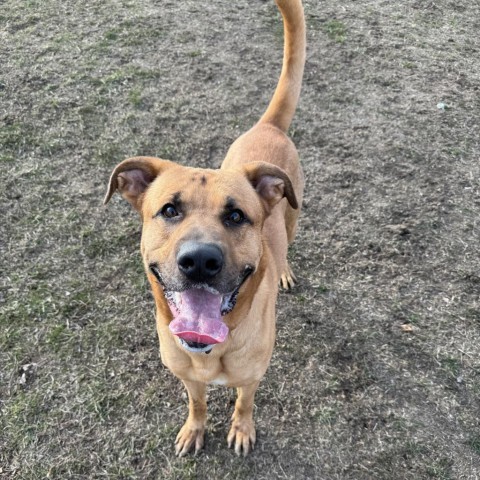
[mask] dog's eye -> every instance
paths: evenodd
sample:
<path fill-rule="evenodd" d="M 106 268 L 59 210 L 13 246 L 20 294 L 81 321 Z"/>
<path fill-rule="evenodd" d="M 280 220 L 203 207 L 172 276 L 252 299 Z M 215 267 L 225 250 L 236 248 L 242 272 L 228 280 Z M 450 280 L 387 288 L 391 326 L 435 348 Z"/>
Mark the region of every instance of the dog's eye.
<path fill-rule="evenodd" d="M 228 213 L 226 217 L 226 222 L 229 224 L 239 225 L 243 223 L 245 220 L 245 216 L 244 214 L 241 210 L 237 209 Z"/>
<path fill-rule="evenodd" d="M 168 218 L 173 218 L 178 216 L 179 214 L 177 210 L 174 205 L 170 204 L 166 204 L 161 210 L 160 213 L 163 217 Z"/>

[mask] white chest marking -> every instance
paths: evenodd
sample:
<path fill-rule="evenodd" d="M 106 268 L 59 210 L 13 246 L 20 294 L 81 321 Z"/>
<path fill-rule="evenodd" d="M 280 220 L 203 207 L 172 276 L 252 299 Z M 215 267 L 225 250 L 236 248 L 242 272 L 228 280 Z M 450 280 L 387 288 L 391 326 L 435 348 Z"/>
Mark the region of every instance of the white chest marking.
<path fill-rule="evenodd" d="M 220 374 L 219 376 L 213 379 L 209 382 L 210 384 L 221 385 L 225 385 L 227 384 L 227 380 L 223 374 Z"/>

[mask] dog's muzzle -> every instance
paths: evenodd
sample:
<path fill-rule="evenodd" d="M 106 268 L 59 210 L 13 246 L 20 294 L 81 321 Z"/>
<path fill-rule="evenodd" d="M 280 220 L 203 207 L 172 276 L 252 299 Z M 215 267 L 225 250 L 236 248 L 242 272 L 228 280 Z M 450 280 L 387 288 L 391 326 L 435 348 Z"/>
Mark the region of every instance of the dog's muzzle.
<path fill-rule="evenodd" d="M 150 269 L 162 287 L 173 317 L 169 325 L 170 332 L 178 337 L 182 346 L 189 351 L 209 353 L 215 344 L 224 342 L 228 335 L 229 330 L 222 318 L 234 309 L 241 286 L 254 271 L 253 267 L 247 266 L 235 282 L 236 286 L 233 291 L 223 294 L 206 282 L 198 283 L 186 283 L 181 291 L 170 290 L 162 278 L 158 264 L 151 264 Z M 195 260 L 198 265 L 199 257 L 204 264 L 218 253 L 211 249 L 212 255 L 199 254 Z M 189 264 L 185 259 L 191 257 L 191 250 L 185 250 L 176 257 Z M 206 269 L 197 265 L 191 268 Z"/>

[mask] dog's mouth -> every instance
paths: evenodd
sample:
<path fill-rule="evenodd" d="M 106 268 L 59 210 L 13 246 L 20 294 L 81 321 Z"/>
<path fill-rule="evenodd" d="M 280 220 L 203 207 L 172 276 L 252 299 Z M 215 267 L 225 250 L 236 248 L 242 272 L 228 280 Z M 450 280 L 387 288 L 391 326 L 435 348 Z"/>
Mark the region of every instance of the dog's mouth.
<path fill-rule="evenodd" d="M 188 351 L 196 353 L 204 353 L 209 354 L 213 348 L 214 344 L 207 344 L 187 341 L 180 337 L 179 338 L 180 344 Z"/>
<path fill-rule="evenodd" d="M 188 351 L 210 353 L 214 345 L 225 341 L 230 330 L 222 318 L 234 309 L 241 286 L 253 272 L 253 268 L 246 267 L 237 287 L 231 292 L 224 294 L 206 284 L 198 284 L 182 291 L 172 291 L 167 289 L 161 277 L 157 266 L 153 264 L 150 268 L 164 289 L 164 293 L 173 316 L 173 320 L 169 323 L 169 328 L 172 334 L 178 337 L 181 345 Z"/>

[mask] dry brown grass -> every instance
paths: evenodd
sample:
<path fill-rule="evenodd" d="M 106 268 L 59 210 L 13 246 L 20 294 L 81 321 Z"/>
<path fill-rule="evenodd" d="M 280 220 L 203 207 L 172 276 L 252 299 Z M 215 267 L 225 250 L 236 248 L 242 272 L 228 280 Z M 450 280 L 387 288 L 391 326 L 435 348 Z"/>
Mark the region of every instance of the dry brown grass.
<path fill-rule="evenodd" d="M 191 165 L 217 167 L 230 143 L 260 116 L 273 90 L 281 61 L 280 19 L 272 2 L 126 1 L 95 2 L 12 0 L 3 4 L 0 14 L 0 159 L 3 174 L 0 179 L 0 423 L 0 477 L 16 479 L 70 478 L 395 479 L 474 479 L 480 476 L 479 396 L 480 392 L 480 261 L 478 256 L 480 191 L 479 88 L 480 75 L 479 8 L 477 2 L 339 2 L 305 0 L 309 46 L 303 94 L 291 133 L 301 155 L 308 184 L 298 240 L 289 255 L 301 282 L 295 292 L 279 297 L 278 339 L 273 361 L 255 401 L 259 448 L 244 461 L 226 449 L 226 433 L 235 393 L 219 387 L 210 389 L 207 449 L 197 458 L 175 459 L 172 443 L 187 411 L 184 390 L 162 366 L 158 356 L 152 303 L 138 253 L 139 221 L 118 198 L 107 211 L 100 205 L 110 170 L 121 158 L 136 154 L 158 155 Z"/>

